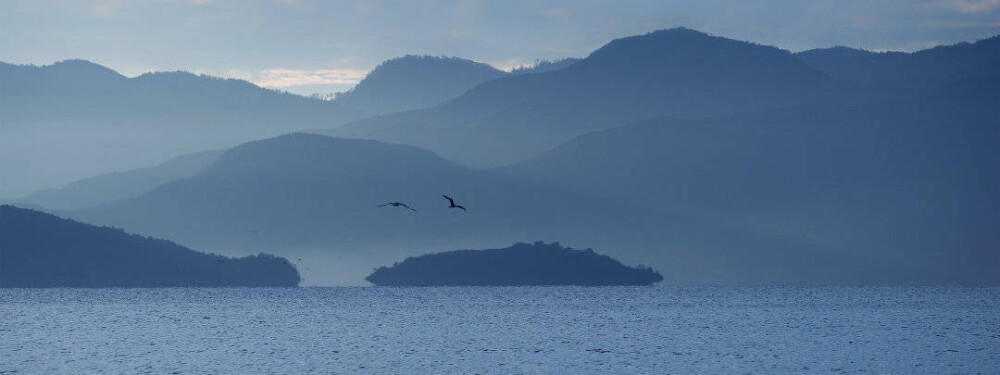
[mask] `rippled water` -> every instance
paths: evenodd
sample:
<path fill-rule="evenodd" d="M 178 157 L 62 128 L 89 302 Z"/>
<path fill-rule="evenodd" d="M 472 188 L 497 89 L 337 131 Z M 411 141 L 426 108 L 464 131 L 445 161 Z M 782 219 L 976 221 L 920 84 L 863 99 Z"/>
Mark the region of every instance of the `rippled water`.
<path fill-rule="evenodd" d="M 587 288 L 559 287 L 492 288 L 357 288 L 227 289 L 54 289 L 44 290 L 0 289 L 0 374 L 122 374 L 143 373 L 166 374 L 449 374 L 668 374 L 791 374 L 814 373 L 886 374 L 1000 374 L 1000 288 L 692 288 L 646 287 Z"/>

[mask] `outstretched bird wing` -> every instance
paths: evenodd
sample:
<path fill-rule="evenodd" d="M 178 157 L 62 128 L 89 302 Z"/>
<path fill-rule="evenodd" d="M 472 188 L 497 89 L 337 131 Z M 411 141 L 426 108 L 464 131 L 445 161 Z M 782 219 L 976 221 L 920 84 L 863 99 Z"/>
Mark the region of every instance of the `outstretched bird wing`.
<path fill-rule="evenodd" d="M 441 195 L 451 203 L 449 204 L 453 206 L 455 205 L 454 200 L 453 198 L 446 195 Z"/>
<path fill-rule="evenodd" d="M 415 212 L 417 212 L 418 211 L 405 204 L 401 203 L 400 202 L 400 206 L 404 207 Z"/>
<path fill-rule="evenodd" d="M 455 205 L 455 208 L 458 208 L 464 211 L 467 211 L 466 208 L 460 205 Z"/>
<path fill-rule="evenodd" d="M 386 203 L 378 205 L 375 207 L 383 207 L 393 204 L 391 203 Z"/>

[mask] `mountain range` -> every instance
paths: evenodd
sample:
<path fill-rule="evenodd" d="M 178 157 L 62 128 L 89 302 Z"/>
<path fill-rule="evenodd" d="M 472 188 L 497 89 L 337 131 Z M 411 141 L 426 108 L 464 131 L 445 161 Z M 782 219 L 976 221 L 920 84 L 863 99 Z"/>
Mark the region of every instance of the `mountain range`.
<path fill-rule="evenodd" d="M 514 242 L 546 240 L 599 249 L 627 263 L 653 265 L 669 284 L 813 284 L 1000 285 L 1000 237 L 996 236 L 1000 164 L 994 146 L 1000 139 L 1000 76 L 989 63 L 1000 55 L 994 39 L 892 56 L 891 69 L 879 62 L 839 65 L 837 58 L 870 60 L 872 52 L 836 49 L 797 53 L 683 29 L 671 29 L 615 40 L 586 57 L 552 69 L 506 74 L 483 82 L 441 104 L 363 119 L 316 134 L 292 133 L 241 144 L 192 169 L 99 205 L 64 206 L 59 215 L 173 240 L 186 245 L 232 255 L 264 251 L 300 257 L 315 267 L 304 275 L 313 284 L 357 284 L 374 266 L 444 248 L 493 248 Z M 469 212 L 448 208 L 441 194 L 453 195 Z M 420 212 L 375 206 L 391 201 L 403 201 Z"/>
<path fill-rule="evenodd" d="M 807 50 L 796 54 L 799 59 L 833 78 L 877 88 L 898 90 L 903 92 L 932 90 L 956 81 L 979 77 L 1000 75 L 1000 36 L 995 36 L 972 43 L 961 43 L 953 45 L 936 47 L 911 53 L 899 52 L 874 52 L 846 47 Z"/>
<path fill-rule="evenodd" d="M 0 169 L 5 177 L 0 189 L 0 194 L 11 197 L 44 187 L 53 187 L 84 177 L 146 166 L 182 154 L 231 147 L 240 143 L 297 129 L 314 127 L 321 125 L 332 126 L 362 117 L 362 112 L 340 105 L 260 88 L 246 81 L 200 76 L 184 72 L 147 73 L 130 79 L 100 65 L 80 60 L 69 60 L 45 66 L 0 64 Z"/>
<path fill-rule="evenodd" d="M 801 249 L 812 248 L 812 255 L 828 255 L 829 269 L 838 269 L 844 282 L 933 284 L 948 280 L 957 284 L 999 283 L 1000 255 L 996 250 L 1000 240 L 995 229 L 1000 222 L 1000 204 L 995 197 L 1000 188 L 1000 155 L 994 145 L 1000 141 L 1000 107 L 987 103 L 1000 103 L 1000 93 L 995 91 L 976 104 L 934 96 L 905 101 L 837 107 L 815 105 L 747 113 L 704 120 L 649 119 L 579 137 L 527 162 L 505 168 L 512 175 L 606 198 L 621 197 L 626 204 L 697 217 L 801 244 Z M 739 250 L 755 252 L 764 246 L 746 241 Z M 789 265 L 788 261 L 769 259 L 767 263 Z"/>
<path fill-rule="evenodd" d="M 614 40 L 579 61 L 559 70 L 522 76 L 510 76 L 486 82 L 458 98 L 427 109 L 365 119 L 320 132 L 327 135 L 375 139 L 424 147 L 468 166 L 493 167 L 524 161 L 576 136 L 646 118 L 662 116 L 691 119 L 712 117 L 754 110 L 815 103 L 840 104 L 874 102 L 929 92 L 954 82 L 996 75 L 1000 60 L 1000 45 L 995 37 L 968 44 L 945 46 L 918 52 L 878 54 L 859 50 L 845 52 L 843 48 L 792 53 L 781 49 L 714 36 L 682 27 Z"/>
<path fill-rule="evenodd" d="M 230 147 L 246 141 L 263 138 L 301 129 L 329 127 L 359 118 L 432 106 L 459 96 L 480 83 L 508 75 L 520 75 L 560 69 L 577 60 L 544 61 L 506 73 L 486 64 L 458 58 L 409 55 L 383 62 L 352 89 L 327 102 L 260 88 L 249 82 L 176 72 L 147 73 L 134 78 L 128 78 L 106 67 L 85 60 L 68 60 L 45 66 L 0 64 L 0 171 L 6 178 L 0 184 L 0 197 L 12 198 L 43 189 L 50 190 L 27 200 L 39 200 L 68 185 L 98 174 L 116 174 L 133 169 L 144 169 L 156 162 L 182 154 Z"/>
<path fill-rule="evenodd" d="M 350 271 L 358 282 L 369 269 L 393 257 L 416 254 L 421 247 L 455 243 L 481 246 L 514 241 L 521 238 L 566 237 L 582 228 L 595 228 L 608 217 L 622 215 L 621 226 L 631 221 L 611 204 L 604 204 L 582 196 L 490 171 L 475 170 L 459 166 L 423 149 L 366 140 L 352 140 L 300 133 L 243 144 L 223 153 L 213 164 L 190 177 L 167 183 L 135 197 L 83 210 L 59 211 L 70 217 L 87 222 L 120 227 L 143 234 L 169 238 L 183 244 L 238 256 L 249 249 L 297 256 L 338 255 L 367 265 L 361 269 L 335 269 L 342 274 L 328 274 L 324 277 L 340 277 Z M 391 201 L 403 201 L 420 212 L 376 206 Z M 468 212 L 449 208 L 443 194 L 451 195 L 468 208 Z"/>
<path fill-rule="evenodd" d="M 156 72 L 129 78 L 103 66 L 85 60 L 68 60 L 45 66 L 0 64 L 0 171 L 5 177 L 0 186 L 0 197 L 14 197 L 44 188 L 52 188 L 95 175 L 145 167 L 178 155 L 231 147 L 239 143 L 303 129 L 331 127 L 368 116 L 433 105 L 458 96 L 479 83 L 508 74 L 486 64 L 455 58 L 420 56 L 408 56 L 387 61 L 375 69 L 353 89 L 328 102 L 262 88 L 246 81 L 191 74 L 186 72 Z"/>
<path fill-rule="evenodd" d="M 853 85 L 834 80 L 799 60 L 790 51 L 713 36 L 681 27 L 615 40 L 595 51 L 585 58 L 562 69 L 535 74 L 509 76 L 484 83 L 455 99 L 430 108 L 361 120 L 320 133 L 335 136 L 367 138 L 414 145 L 434 151 L 451 160 L 476 167 L 495 167 L 525 160 L 576 136 L 589 132 L 613 127 L 629 121 L 658 116 L 693 118 L 817 101 L 834 102 L 858 100 L 867 96 Z"/>
<path fill-rule="evenodd" d="M 25 204 L 60 210 L 86 208 L 136 196 L 165 183 L 191 176 L 205 168 L 218 158 L 222 151 L 206 151 L 179 156 L 154 166 L 94 176 L 73 182 L 61 188 L 40 190 L 16 201 L 17 204 Z"/>

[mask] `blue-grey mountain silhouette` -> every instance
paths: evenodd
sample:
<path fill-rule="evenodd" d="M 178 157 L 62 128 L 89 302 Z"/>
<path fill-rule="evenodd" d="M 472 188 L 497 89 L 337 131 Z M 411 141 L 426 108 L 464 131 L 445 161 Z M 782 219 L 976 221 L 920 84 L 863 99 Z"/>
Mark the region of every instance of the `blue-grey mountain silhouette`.
<path fill-rule="evenodd" d="M 75 219 L 114 226 L 228 254 L 252 248 L 288 256 L 330 254 L 328 249 L 344 249 L 351 258 L 373 267 L 390 256 L 412 255 L 424 245 L 451 243 L 462 246 L 474 246 L 534 237 L 555 236 L 576 239 L 568 234 L 598 225 L 594 222 L 618 216 L 618 210 L 597 200 L 489 171 L 474 170 L 455 165 L 430 152 L 411 147 L 364 140 L 351 140 L 299 133 L 248 143 L 226 151 L 216 162 L 195 175 L 165 184 L 133 198 L 89 209 L 61 212 Z M 383 202 L 386 196 L 415 207 L 442 204 L 441 191 L 461 191 L 464 207 L 475 207 L 476 215 L 456 215 L 448 210 L 422 210 L 419 215 L 399 215 L 387 210 L 373 209 L 371 202 Z M 347 277 L 353 269 L 341 269 L 331 265 L 329 277 Z M 603 227 L 610 232 L 632 224 L 627 218 Z M 353 274 L 356 284 L 365 274 Z M 603 242 L 591 242 L 611 251 Z M 250 235 L 254 229 L 260 232 L 259 236 Z"/>
<path fill-rule="evenodd" d="M 584 135 L 535 159 L 506 169 L 515 175 L 602 197 L 626 196 L 648 208 L 660 207 L 662 212 L 685 213 L 797 242 L 816 256 L 828 256 L 829 269 L 838 269 L 845 282 L 883 284 L 1000 284 L 1000 239 L 994 234 L 1000 215 L 996 194 L 1000 189 L 1000 155 L 995 146 L 1000 140 L 1000 90 L 1000 78 L 960 82 L 921 98 L 848 106 L 814 105 L 749 113 L 704 120 L 648 119 L 620 128 Z M 746 264 L 789 264 L 785 259 L 769 259 L 755 252 L 762 248 L 747 241 L 742 247 L 745 257 L 731 253 Z M 649 260 L 667 273 L 682 272 L 665 261 Z"/>
<path fill-rule="evenodd" d="M 626 267 L 613 258 L 595 253 L 592 249 L 579 250 L 563 247 L 557 243 L 549 244 L 537 242 L 532 244 L 518 243 L 506 248 L 485 250 L 461 250 L 410 257 L 390 267 L 379 267 L 365 279 L 371 283 L 384 286 L 510 286 L 565 285 L 595 286 L 608 285 L 649 285 L 663 280 L 661 275 L 647 267 Z"/>
<path fill-rule="evenodd" d="M 422 108 L 438 104 L 454 98 L 483 82 L 503 76 L 507 74 L 487 64 L 453 57 L 417 56 L 410 55 L 382 62 L 352 89 L 336 96 L 335 103 L 359 108 L 374 115 Z"/>
<path fill-rule="evenodd" d="M 342 105 L 264 89 L 245 81 L 201 76 L 183 72 L 147 73 L 134 78 L 125 77 L 107 68 L 83 60 L 70 60 L 46 66 L 15 65 L 0 63 L 0 92 L 0 169 L 6 178 L 0 189 L 0 196 L 17 196 L 43 188 L 63 185 L 74 180 L 110 172 L 143 167 L 183 154 L 231 147 L 239 143 L 301 129 L 333 126 L 365 116 L 363 112 Z M 47 173 L 37 173 L 37 169 L 45 169 Z"/>
<path fill-rule="evenodd" d="M 851 259 L 775 234 L 708 219 L 686 212 L 662 212 L 622 204 L 619 199 L 611 199 L 536 179 L 503 176 L 497 171 L 479 171 L 459 167 L 431 153 L 408 146 L 390 145 L 374 141 L 336 139 L 317 135 L 295 134 L 249 143 L 227 151 L 217 162 L 194 176 L 166 184 L 136 197 L 89 210 L 64 212 L 71 217 L 167 238 L 225 253 L 238 252 L 249 247 L 286 256 L 326 257 L 327 267 L 309 274 L 311 283 L 357 283 L 366 275 L 357 273 L 399 257 L 419 254 L 421 249 L 445 245 L 477 248 L 524 238 L 548 236 L 564 238 L 571 243 L 591 243 L 618 258 L 670 270 L 668 277 L 672 283 L 838 283 L 851 278 L 842 270 L 864 263 L 868 258 Z M 406 202 L 429 202 L 439 191 L 461 191 L 465 202 L 476 207 L 476 215 L 453 215 L 445 210 L 422 211 L 420 215 L 398 215 L 375 209 L 367 203 L 390 195 Z M 261 236 L 246 235 L 253 230 L 261 230 Z M 787 268 L 772 269 L 779 260 Z"/>
<path fill-rule="evenodd" d="M 468 165 L 495 166 L 519 161 L 540 153 L 562 142 L 590 131 L 609 128 L 628 121 L 657 116 L 698 117 L 817 101 L 861 100 L 865 97 L 851 85 L 839 83 L 803 63 L 788 51 L 709 35 L 688 29 L 671 29 L 615 40 L 565 68 L 537 74 L 514 75 L 485 82 L 456 99 L 431 108 L 362 120 L 323 133 L 332 135 L 367 138 L 414 145 L 434 151 L 445 157 Z"/>
<path fill-rule="evenodd" d="M 264 254 L 232 259 L 198 252 L 164 240 L 128 234 L 119 229 L 92 226 L 37 211 L 2 205 L 0 209 L 0 287 L 166 287 L 189 286 L 296 286 L 300 280 L 298 272 L 284 259 Z"/>
<path fill-rule="evenodd" d="M 66 186 L 58 189 L 47 189 L 33 193 L 22 199 L 15 201 L 20 205 L 26 203 L 53 209 L 77 209 L 94 206 L 135 196 L 165 183 L 190 176 L 205 168 L 217 159 L 223 151 L 206 151 L 173 158 L 163 163 L 149 167 L 100 175 L 73 182 Z"/>
<path fill-rule="evenodd" d="M 508 76 L 483 83 L 462 96 L 434 108 L 384 116 L 351 125 L 345 132 L 366 130 L 397 141 L 439 148 L 446 156 L 528 161 L 501 169 L 471 170 L 412 146 L 294 134 L 247 143 L 231 149 L 200 173 L 159 186 L 138 196 L 96 208 L 63 212 L 71 217 L 180 241 L 197 247 L 236 254 L 246 248 L 325 259 L 332 267 L 318 272 L 313 282 L 355 283 L 364 277 L 355 272 L 430 248 L 486 248 L 527 238 L 556 238 L 601 249 L 623 261 L 655 265 L 670 284 L 1000 284 L 992 269 L 998 268 L 995 192 L 1000 190 L 996 152 L 1000 75 L 973 72 L 941 85 L 914 90 L 829 76 L 785 51 L 681 29 L 616 40 L 582 60 L 555 71 Z M 441 204 L 440 192 L 461 192 L 462 202 L 476 209 L 463 216 L 445 209 L 407 215 L 371 208 L 388 197 L 419 206 Z M 964 49 L 943 48 L 945 54 Z"/>
<path fill-rule="evenodd" d="M 903 94 L 936 89 L 944 85 L 957 81 L 1000 74 L 1000 35 L 974 42 L 942 46 L 911 53 L 897 52 L 873 52 L 846 47 L 807 50 L 796 54 L 803 62 L 835 78 L 878 88 L 900 90 Z"/>

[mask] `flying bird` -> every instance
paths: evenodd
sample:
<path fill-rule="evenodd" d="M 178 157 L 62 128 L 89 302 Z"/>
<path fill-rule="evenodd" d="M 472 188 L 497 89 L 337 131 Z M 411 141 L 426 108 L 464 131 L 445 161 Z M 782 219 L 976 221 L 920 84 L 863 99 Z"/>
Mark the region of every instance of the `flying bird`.
<path fill-rule="evenodd" d="M 443 197 L 449 201 L 449 208 L 458 208 L 464 211 L 467 211 L 466 208 L 460 205 L 456 205 L 454 200 L 453 198 L 446 195 L 442 195 L 442 197 Z"/>
<path fill-rule="evenodd" d="M 403 207 L 412 211 L 417 212 L 419 212 L 418 211 L 401 202 L 391 202 L 383 204 L 382 204 L 375 207 L 380 207 L 379 208 L 387 206 L 398 207 Z"/>

